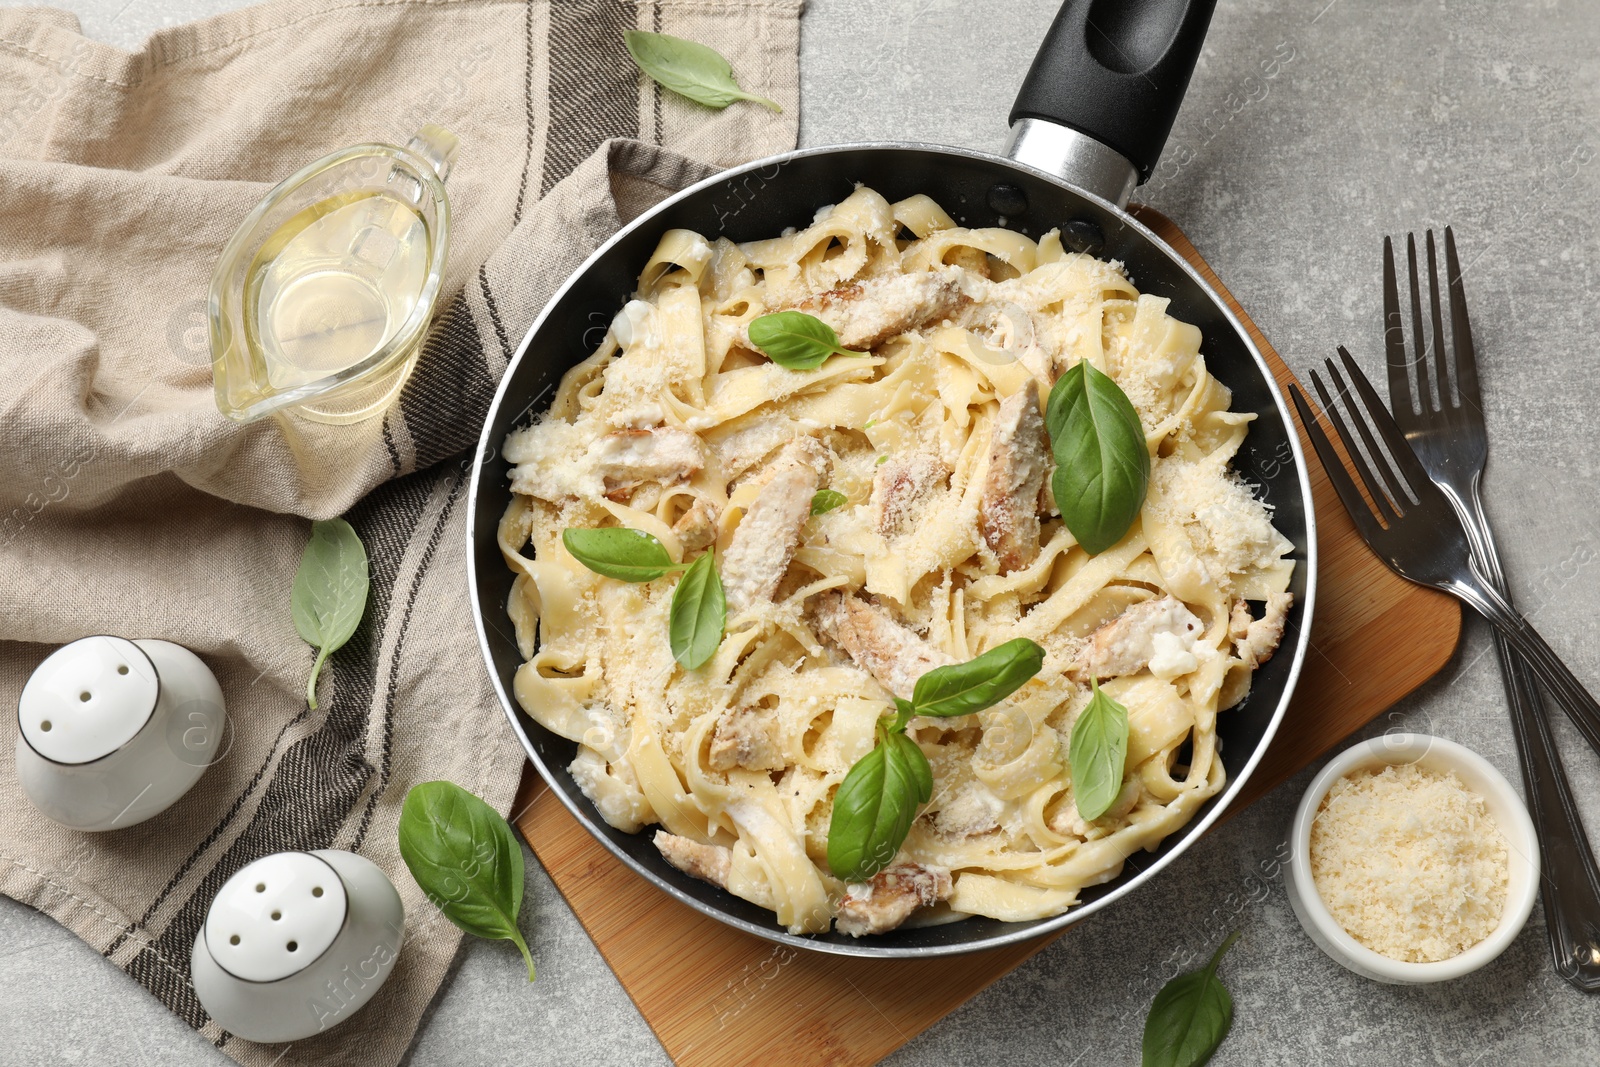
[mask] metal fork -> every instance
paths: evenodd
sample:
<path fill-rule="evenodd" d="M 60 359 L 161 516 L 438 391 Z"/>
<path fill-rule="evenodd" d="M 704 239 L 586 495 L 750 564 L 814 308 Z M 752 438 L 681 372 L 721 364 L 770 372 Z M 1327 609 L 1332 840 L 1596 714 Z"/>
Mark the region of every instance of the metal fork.
<path fill-rule="evenodd" d="M 1475 569 L 1464 527 L 1444 492 L 1432 482 L 1363 372 L 1342 346 L 1338 350 L 1354 390 L 1347 386 L 1332 358 L 1325 366 L 1360 437 L 1350 432 L 1319 375 L 1311 375 L 1326 412 L 1374 503 L 1369 506 L 1297 388 L 1291 386 L 1291 395 L 1326 471 L 1364 540 L 1392 570 L 1411 581 L 1452 594 L 1476 610 L 1507 636 L 1590 744 L 1600 753 L 1600 706 L 1529 623 Z M 1388 456 L 1379 450 L 1374 431 L 1382 438 Z M 1356 447 L 1357 441 L 1366 446 L 1370 462 Z"/>
<path fill-rule="evenodd" d="M 1416 241 L 1407 237 L 1414 357 L 1408 358 L 1391 240 L 1385 237 L 1383 276 L 1386 356 L 1391 410 L 1396 423 L 1428 475 L 1455 508 L 1482 573 L 1511 605 L 1504 573 L 1481 500 L 1480 483 L 1487 459 L 1488 443 L 1477 364 L 1453 231 L 1447 226 L 1444 237 L 1450 332 L 1448 345 L 1443 330 L 1435 241 L 1431 230 L 1426 236 L 1431 341 L 1425 339 Z M 1529 803 L 1543 850 L 1542 896 L 1548 941 L 1558 975 L 1585 992 L 1600 992 L 1600 876 L 1530 669 L 1498 630 L 1494 636 Z"/>

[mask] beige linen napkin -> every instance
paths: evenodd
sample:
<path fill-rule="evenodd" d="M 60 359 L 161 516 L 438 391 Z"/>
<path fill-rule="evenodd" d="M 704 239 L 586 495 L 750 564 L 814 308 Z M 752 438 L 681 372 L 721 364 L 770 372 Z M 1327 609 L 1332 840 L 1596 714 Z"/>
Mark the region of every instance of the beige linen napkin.
<path fill-rule="evenodd" d="M 47 9 L 0 9 L 0 707 L 11 708 L 32 668 L 57 645 L 95 632 L 174 640 L 198 652 L 217 674 L 227 699 L 225 753 L 179 804 L 141 826 L 94 835 L 68 831 L 39 816 L 20 793 L 10 754 L 0 754 L 0 891 L 55 917 L 241 1064 L 394 1064 L 402 1055 L 460 940 L 413 883 L 398 856 L 394 832 L 403 795 L 414 782 L 447 777 L 507 811 L 524 760 L 488 687 L 473 633 L 465 580 L 466 458 L 499 377 L 541 304 L 582 257 L 643 205 L 724 165 L 791 147 L 796 140 L 798 0 L 283 0 L 159 33 L 137 54 L 84 40 L 72 15 Z M 415 375 L 387 417 L 344 428 L 281 418 L 238 427 L 214 410 L 203 310 L 211 265 L 240 219 L 274 183 L 316 157 L 357 141 L 399 142 L 430 120 L 458 133 L 462 146 L 448 183 L 454 215 L 445 303 Z M 245 863 L 276 850 L 350 848 L 379 863 L 402 891 L 409 935 L 390 983 L 349 1023 L 287 1049 L 255 1045 L 224 1032 L 204 1014 L 189 983 L 189 949 L 217 887 Z M 373 589 L 362 629 L 330 662 L 317 712 L 302 697 L 313 653 L 294 633 L 287 596 L 312 518 L 341 514 L 354 524 L 371 554 Z M 743 104 L 717 114 L 662 92 L 638 75 L 619 43 L 622 30 L 638 26 L 703 40 L 730 58 L 743 85 L 785 105 L 782 116 Z M 0 713 L 9 750 L 17 719 Z"/>

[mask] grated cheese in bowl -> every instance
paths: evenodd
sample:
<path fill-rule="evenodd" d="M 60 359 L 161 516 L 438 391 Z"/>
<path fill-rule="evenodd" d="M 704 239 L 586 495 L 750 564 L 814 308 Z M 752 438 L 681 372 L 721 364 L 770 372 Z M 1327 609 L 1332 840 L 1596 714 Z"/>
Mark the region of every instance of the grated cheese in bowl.
<path fill-rule="evenodd" d="M 1353 772 L 1335 781 L 1318 808 L 1310 834 L 1310 867 L 1317 891 L 1336 921 L 1359 943 L 1387 957 L 1414 964 L 1454 958 L 1491 934 L 1499 924 L 1508 898 L 1509 869 L 1506 843 L 1483 798 L 1465 787 L 1453 771 L 1438 772 L 1415 762 Z"/>

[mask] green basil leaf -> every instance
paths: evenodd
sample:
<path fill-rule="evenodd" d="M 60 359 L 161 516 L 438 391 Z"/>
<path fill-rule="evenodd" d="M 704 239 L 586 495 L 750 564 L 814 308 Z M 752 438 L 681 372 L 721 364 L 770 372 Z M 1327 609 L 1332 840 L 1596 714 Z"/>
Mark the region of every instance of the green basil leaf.
<path fill-rule="evenodd" d="M 899 757 L 905 778 L 913 789 L 914 805 L 919 806 L 931 800 L 933 785 L 931 766 L 915 741 L 901 732 L 888 737 Z M 895 852 L 904 838 L 903 832 L 895 847 Z"/>
<path fill-rule="evenodd" d="M 1051 390 L 1045 413 L 1056 466 L 1051 483 L 1055 501 L 1068 528 L 1090 555 L 1100 554 L 1121 540 L 1138 516 L 1146 494 L 1150 473 L 1150 458 L 1139 416 L 1122 389 L 1110 378 L 1084 359 L 1064 373 Z"/>
<path fill-rule="evenodd" d="M 696 42 L 668 35 L 636 30 L 624 33 L 625 46 L 642 71 L 664 87 L 703 105 L 720 110 L 739 100 L 749 100 L 777 112 L 783 111 L 776 102 L 744 91 L 737 84 L 728 61 L 715 50 Z"/>
<path fill-rule="evenodd" d="M 848 502 L 848 498 L 842 493 L 829 489 L 822 489 L 815 493 L 811 502 L 810 512 L 812 516 L 820 515 L 840 507 Z"/>
<path fill-rule="evenodd" d="M 819 319 L 802 312 L 790 310 L 763 315 L 753 320 L 748 329 L 751 342 L 774 363 L 791 370 L 812 370 L 818 368 L 832 355 L 861 355 L 865 354 L 842 347 L 833 328 Z"/>
<path fill-rule="evenodd" d="M 604 576 L 632 583 L 654 580 L 682 566 L 673 563 L 664 545 L 654 536 L 646 532 L 623 527 L 609 527 L 600 529 L 570 528 L 563 530 L 563 542 L 568 552 L 587 568 Z"/>
<path fill-rule="evenodd" d="M 366 605 L 370 584 L 367 553 L 354 529 L 343 519 L 313 522 L 311 538 L 306 547 L 293 582 L 290 606 L 297 633 L 318 651 L 306 689 L 308 706 L 316 710 L 316 683 L 327 657 L 348 642 L 360 623 Z"/>
<path fill-rule="evenodd" d="M 449 781 L 419 783 L 406 794 L 398 826 L 399 852 L 417 883 L 450 921 L 466 932 L 483 938 L 511 940 L 517 945 L 527 965 L 530 982 L 535 978 L 534 962 L 517 924 L 524 888 L 524 858 L 508 822 L 481 799 Z"/>
<path fill-rule="evenodd" d="M 695 560 L 681 577 L 674 591 L 670 609 L 669 636 L 671 650 L 676 661 L 687 669 L 697 669 L 710 659 L 719 646 L 725 630 L 726 614 L 726 600 L 712 551 L 708 551 Z"/>
<path fill-rule="evenodd" d="M 1142 1040 L 1142 1067 L 1200 1067 L 1208 1061 L 1225 1038 L 1231 1026 L 1233 1009 L 1231 997 L 1215 973 L 1223 956 L 1241 936 L 1236 930 L 1219 947 L 1205 968 L 1173 978 L 1156 995 L 1147 1018 Z"/>
<path fill-rule="evenodd" d="M 1027 638 L 1016 638 L 998 646 L 969 661 L 935 668 L 925 673 L 916 681 L 911 702 L 917 715 L 944 717 L 957 716 L 984 710 L 1009 696 L 1039 672 L 1043 665 L 1044 649 Z"/>
<path fill-rule="evenodd" d="M 1109 809 L 1121 791 L 1128 740 L 1128 713 L 1125 707 L 1102 691 L 1093 683 L 1093 697 L 1073 726 L 1069 742 L 1069 760 L 1076 806 L 1084 820 L 1096 820 Z"/>
<path fill-rule="evenodd" d="M 919 807 L 932 797 L 932 771 L 925 756 L 914 741 L 902 733 L 890 731 L 880 723 L 877 746 L 851 768 L 834 797 L 827 851 L 829 865 L 834 875 L 847 882 L 864 881 L 891 864 L 906 837 Z"/>

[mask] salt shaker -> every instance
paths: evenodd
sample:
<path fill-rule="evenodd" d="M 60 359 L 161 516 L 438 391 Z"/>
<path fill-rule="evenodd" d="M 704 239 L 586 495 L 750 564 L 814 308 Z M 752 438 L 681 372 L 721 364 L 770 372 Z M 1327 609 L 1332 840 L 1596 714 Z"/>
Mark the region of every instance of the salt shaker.
<path fill-rule="evenodd" d="M 223 694 L 211 670 L 189 650 L 168 641 L 92 636 L 67 644 L 44 660 L 25 684 L 18 703 L 17 771 L 23 791 L 39 810 L 57 822 L 78 830 L 101 831 L 134 825 L 160 813 L 182 797 L 216 758 L 225 720 Z"/>
<path fill-rule="evenodd" d="M 257 1043 L 295 1041 L 315 1035 L 347 1019 L 370 1000 L 390 975 L 403 940 L 404 914 L 400 896 L 385 874 L 367 858 L 345 851 L 280 852 L 247 864 L 219 889 L 191 952 L 192 985 L 205 1011 L 225 1030 Z"/>

